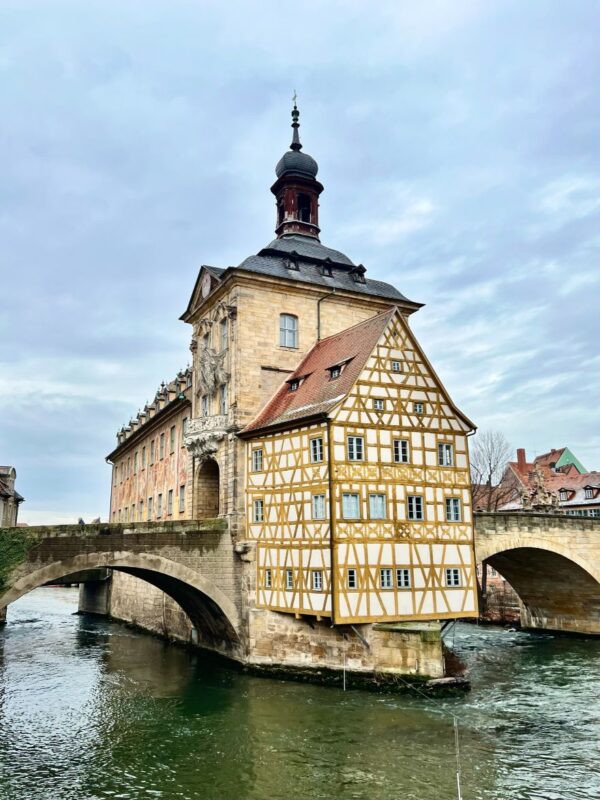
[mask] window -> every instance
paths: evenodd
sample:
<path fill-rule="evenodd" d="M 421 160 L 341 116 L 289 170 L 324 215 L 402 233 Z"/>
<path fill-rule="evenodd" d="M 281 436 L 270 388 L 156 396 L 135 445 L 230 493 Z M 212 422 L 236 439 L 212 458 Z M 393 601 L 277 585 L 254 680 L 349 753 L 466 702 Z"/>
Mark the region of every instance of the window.
<path fill-rule="evenodd" d="M 321 591 L 323 587 L 323 575 L 322 570 L 312 570 L 312 589 L 315 591 Z"/>
<path fill-rule="evenodd" d="M 352 589 L 357 589 L 357 572 L 355 568 L 349 568 L 347 571 L 347 588 Z"/>
<path fill-rule="evenodd" d="M 380 588 L 385 589 L 393 589 L 392 568 L 381 568 L 380 571 Z"/>
<path fill-rule="evenodd" d="M 559 497 L 560 501 L 567 501 L 568 499 L 568 491 L 566 490 L 560 490 L 559 493 Z"/>
<path fill-rule="evenodd" d="M 461 521 L 461 513 L 460 498 L 446 498 L 446 521 L 455 522 Z"/>
<path fill-rule="evenodd" d="M 415 402 L 414 404 L 413 402 L 413 410 L 415 414 L 423 414 L 424 411 L 424 407 L 423 403 L 419 402 Z"/>
<path fill-rule="evenodd" d="M 270 568 L 266 568 L 264 574 L 264 582 L 265 588 L 271 588 L 272 586 L 272 571 Z"/>
<path fill-rule="evenodd" d="M 227 412 L 227 385 L 223 384 L 220 388 L 219 398 L 220 414 L 224 416 Z"/>
<path fill-rule="evenodd" d="M 585 499 L 593 499 L 594 497 L 594 491 L 593 487 L 586 487 L 585 490 Z"/>
<path fill-rule="evenodd" d="M 263 470 L 263 449 L 254 449 L 252 452 L 252 472 L 259 472 Z"/>
<path fill-rule="evenodd" d="M 400 361 L 396 360 L 392 360 L 391 363 L 391 368 L 392 372 L 396 372 L 397 373 L 401 372 L 401 365 Z"/>
<path fill-rule="evenodd" d="M 357 436 L 348 436 L 348 459 L 351 461 L 361 461 L 364 457 L 364 441 L 363 437 Z"/>
<path fill-rule="evenodd" d="M 128 520 L 128 507 L 125 507 L 124 510 L 124 514 L 123 519 L 126 523 Z"/>
<path fill-rule="evenodd" d="M 294 587 L 294 578 L 292 569 L 286 569 L 285 574 L 285 588 L 288 590 L 292 590 Z"/>
<path fill-rule="evenodd" d="M 170 454 L 173 454 L 175 452 L 176 436 L 176 426 L 172 426 L 170 429 Z"/>
<path fill-rule="evenodd" d="M 168 489 L 167 508 L 167 514 L 168 516 L 172 516 L 173 510 L 173 491 L 171 488 L 169 491 Z"/>
<path fill-rule="evenodd" d="M 209 416 L 209 399 L 208 395 L 203 395 L 201 399 L 201 412 L 203 417 L 205 417 Z"/>
<path fill-rule="evenodd" d="M 311 219 L 311 200 L 309 195 L 304 193 L 299 193 L 297 197 L 298 211 L 298 219 L 301 221 L 310 223 Z"/>
<path fill-rule="evenodd" d="M 220 341 L 221 351 L 227 350 L 228 344 L 228 322 L 226 318 L 220 321 Z"/>
<path fill-rule="evenodd" d="M 297 391 L 300 385 L 300 380 L 298 379 L 294 379 L 290 381 L 289 380 L 289 385 L 290 391 L 294 392 Z"/>
<path fill-rule="evenodd" d="M 451 587 L 459 587 L 461 584 L 461 576 L 459 568 L 446 568 L 445 571 L 446 586 Z"/>
<path fill-rule="evenodd" d="M 134 502 L 131 507 L 131 521 L 135 521 L 136 515 L 136 506 Z"/>
<path fill-rule="evenodd" d="M 310 461 L 314 463 L 323 461 L 323 440 L 321 437 L 310 439 Z"/>
<path fill-rule="evenodd" d="M 386 494 L 369 494 L 369 515 L 371 519 L 382 520 L 387 518 L 386 509 Z"/>
<path fill-rule="evenodd" d="M 179 488 L 179 508 L 178 506 L 179 513 L 184 513 L 185 509 L 185 485 L 181 485 Z"/>
<path fill-rule="evenodd" d="M 153 509 L 153 497 L 149 497 L 148 499 L 147 508 L 147 519 L 150 520 L 152 519 Z"/>
<path fill-rule="evenodd" d="M 397 588 L 410 588 L 411 584 L 410 579 L 410 570 L 407 568 L 397 568 L 396 571 L 396 580 Z"/>
<path fill-rule="evenodd" d="M 150 456 L 149 463 L 150 465 L 154 464 L 155 456 L 155 440 L 152 440 L 150 444 Z"/>
<path fill-rule="evenodd" d="M 408 518 L 411 520 L 424 520 L 423 500 L 422 496 L 408 496 Z"/>
<path fill-rule="evenodd" d="M 342 498 L 342 514 L 344 519 L 360 519 L 360 502 L 358 493 L 343 493 Z"/>
<path fill-rule="evenodd" d="M 264 502 L 261 498 L 253 501 L 253 522 L 257 523 L 259 522 L 263 522 L 264 516 Z"/>
<path fill-rule="evenodd" d="M 138 454 L 137 450 L 134 454 L 133 465 L 133 469 L 134 475 L 137 471 L 138 463 Z"/>
<path fill-rule="evenodd" d="M 312 518 L 316 520 L 320 520 L 325 519 L 326 514 L 325 511 L 325 494 L 318 494 L 312 496 Z"/>
<path fill-rule="evenodd" d="M 374 399 L 373 400 L 373 408 L 376 410 L 380 411 L 384 410 L 385 406 L 385 401 L 382 399 L 376 398 Z"/>
<path fill-rule="evenodd" d="M 139 504 L 139 520 L 143 522 L 144 516 L 144 501 L 140 499 Z"/>
<path fill-rule="evenodd" d="M 163 459 L 165 455 L 165 434 L 164 432 L 160 434 L 159 445 L 159 459 Z"/>
<path fill-rule="evenodd" d="M 142 447 L 141 456 L 141 468 L 144 469 L 146 465 L 146 447 L 144 446 Z"/>
<path fill-rule="evenodd" d="M 296 316 L 288 314 L 280 314 L 280 346 L 283 347 L 298 348 L 298 319 Z"/>
<path fill-rule="evenodd" d="M 182 439 L 186 436 L 188 431 L 189 419 L 188 417 L 183 417 L 181 426 L 182 432 Z"/>
<path fill-rule="evenodd" d="M 161 518 L 162 514 L 162 501 L 163 497 L 161 493 L 159 493 L 157 499 L 157 518 Z"/>
<path fill-rule="evenodd" d="M 446 443 L 439 443 L 438 446 L 438 465 L 443 466 L 453 466 L 454 462 L 453 451 L 453 445 Z"/>
<path fill-rule="evenodd" d="M 393 440 L 394 456 L 394 461 L 397 463 L 409 463 L 409 444 L 408 440 Z"/>

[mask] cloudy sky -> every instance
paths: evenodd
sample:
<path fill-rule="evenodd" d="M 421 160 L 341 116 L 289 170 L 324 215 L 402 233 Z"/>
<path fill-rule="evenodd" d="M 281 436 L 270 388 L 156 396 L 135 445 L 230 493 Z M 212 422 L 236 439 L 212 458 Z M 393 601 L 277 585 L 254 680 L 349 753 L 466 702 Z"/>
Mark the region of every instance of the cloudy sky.
<path fill-rule="evenodd" d="M 367 266 L 370 277 L 386 280 L 426 306 L 412 319 L 414 329 L 459 406 L 483 429 L 502 430 L 514 447 L 523 446 L 532 454 L 568 444 L 589 468 L 600 468 L 599 248 L 600 240 L 600 4 L 594 0 L 367 2 L 255 2 L 2 0 L 0 7 L 0 81 L 3 89 L 0 140 L 0 462 L 17 467 L 19 491 L 27 497 L 20 518 L 31 523 L 107 516 L 110 480 L 104 457 L 113 447 L 115 431 L 188 360 L 189 329 L 180 321 L 200 264 L 235 265 L 273 238 L 274 206 L 269 190 L 276 162 L 290 142 L 290 95 L 298 89 L 304 147 L 320 163 L 322 241 Z"/>

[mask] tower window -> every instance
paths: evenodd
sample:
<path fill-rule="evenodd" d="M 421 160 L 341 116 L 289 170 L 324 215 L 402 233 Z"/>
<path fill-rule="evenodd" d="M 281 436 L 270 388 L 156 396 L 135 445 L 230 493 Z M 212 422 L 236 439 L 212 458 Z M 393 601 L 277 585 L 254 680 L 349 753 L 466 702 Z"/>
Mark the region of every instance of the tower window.
<path fill-rule="evenodd" d="M 298 319 L 296 316 L 288 314 L 280 314 L 280 346 L 283 347 L 298 348 Z"/>
<path fill-rule="evenodd" d="M 304 193 L 300 193 L 297 197 L 298 213 L 298 219 L 303 222 L 311 223 L 311 200 L 310 196 Z"/>
<path fill-rule="evenodd" d="M 284 207 L 283 200 L 279 200 L 277 204 L 277 224 L 280 225 L 283 223 L 284 219 Z"/>

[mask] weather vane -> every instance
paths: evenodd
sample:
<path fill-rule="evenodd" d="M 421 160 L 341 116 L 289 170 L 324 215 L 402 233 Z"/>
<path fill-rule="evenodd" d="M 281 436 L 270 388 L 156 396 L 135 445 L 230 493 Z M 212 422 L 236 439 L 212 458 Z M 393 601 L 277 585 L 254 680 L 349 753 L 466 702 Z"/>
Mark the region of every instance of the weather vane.
<path fill-rule="evenodd" d="M 294 103 L 294 107 L 296 104 L 297 98 L 297 94 L 295 89 L 294 92 L 292 99 Z"/>

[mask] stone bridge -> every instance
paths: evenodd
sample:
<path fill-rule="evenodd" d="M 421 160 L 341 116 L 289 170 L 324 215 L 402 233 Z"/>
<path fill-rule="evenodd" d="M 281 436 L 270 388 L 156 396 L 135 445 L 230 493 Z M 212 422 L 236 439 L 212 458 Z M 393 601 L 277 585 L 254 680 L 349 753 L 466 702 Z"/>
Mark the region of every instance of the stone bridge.
<path fill-rule="evenodd" d="M 0 599 L 0 610 L 33 589 L 83 571 L 108 569 L 126 573 L 144 580 L 166 593 L 186 612 L 196 632 L 198 643 L 236 658 L 243 648 L 242 603 L 239 592 L 241 561 L 236 555 L 225 521 L 217 519 L 189 522 L 73 525 L 11 529 L 0 532 Z"/>
<path fill-rule="evenodd" d="M 476 513 L 475 518 L 475 544 L 477 560 L 486 562 L 495 569 L 513 586 L 521 601 L 521 620 L 524 627 L 588 634 L 600 634 L 600 519 L 559 514 L 515 512 L 511 513 Z"/>

